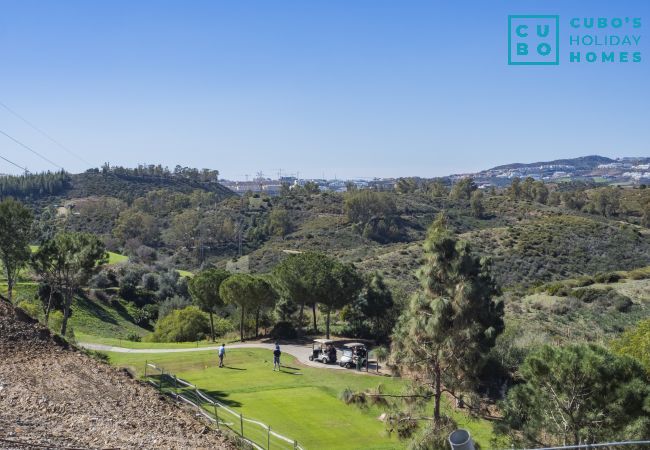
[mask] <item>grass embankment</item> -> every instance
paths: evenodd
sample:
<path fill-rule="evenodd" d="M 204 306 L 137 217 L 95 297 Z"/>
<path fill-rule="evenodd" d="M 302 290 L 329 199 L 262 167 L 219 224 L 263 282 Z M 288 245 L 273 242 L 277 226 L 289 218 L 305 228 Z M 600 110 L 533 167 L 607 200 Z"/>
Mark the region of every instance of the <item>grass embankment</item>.
<path fill-rule="evenodd" d="M 78 341 L 96 342 L 101 339 L 116 338 L 115 341 L 119 341 L 119 337 L 126 337 L 130 334 L 143 336 L 149 331 L 133 323 L 132 315 L 135 309 L 134 305 L 121 299 L 117 299 L 107 302 L 85 297 L 75 296 L 72 307 L 72 313 L 69 322 Z M 14 303 L 27 308 L 28 312 L 40 320 L 45 319 L 41 304 L 37 297 L 38 284 L 34 282 L 17 283 L 14 292 Z M 0 283 L 0 292 L 6 295 L 7 287 L 6 283 Z"/>
<path fill-rule="evenodd" d="M 215 351 L 162 354 L 140 354 L 108 353 L 111 364 L 134 369 L 139 376 L 143 375 L 145 361 L 153 362 L 181 378 L 188 380 L 223 403 L 247 416 L 267 423 L 276 431 L 296 440 L 305 448 L 370 449 L 386 449 L 403 448 L 405 443 L 386 433 L 384 425 L 378 418 L 382 411 L 377 407 L 361 408 L 346 404 L 337 397 L 347 387 L 357 391 L 373 388 L 382 383 L 386 392 L 400 392 L 406 385 L 407 381 L 397 378 L 383 377 L 358 374 L 353 372 L 313 368 L 300 365 L 291 355 L 283 355 L 284 369 L 280 372 L 272 372 L 272 356 L 270 351 L 261 349 L 232 349 L 226 354 L 226 368 L 218 369 Z M 492 436 L 492 428 L 490 422 L 470 420 L 462 414 L 453 412 L 454 419 L 462 426 L 470 430 L 477 441 L 487 448 Z"/>

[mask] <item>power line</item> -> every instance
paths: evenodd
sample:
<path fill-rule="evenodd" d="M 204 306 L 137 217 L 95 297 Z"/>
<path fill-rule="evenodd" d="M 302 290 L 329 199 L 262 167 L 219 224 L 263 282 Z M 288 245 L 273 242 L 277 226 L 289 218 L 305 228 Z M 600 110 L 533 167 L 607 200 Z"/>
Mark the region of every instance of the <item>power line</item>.
<path fill-rule="evenodd" d="M 92 164 L 87 161 L 82 157 L 71 150 L 56 140 L 50 135 L 32 123 L 2 102 L 0 100 L 0 105 L 9 112 L 21 120 L 29 126 L 44 136 L 52 142 L 61 148 L 87 165 L 92 167 Z"/>
<path fill-rule="evenodd" d="M 14 138 L 8 134 L 1 130 L 0 129 L 0 134 L 4 135 L 16 143 L 20 145 L 34 154 L 38 156 L 42 159 L 53 165 L 58 168 L 63 170 L 65 169 L 61 166 L 55 163 L 49 159 L 33 149 L 25 144 Z"/>
<path fill-rule="evenodd" d="M 5 161 L 13 165 L 14 166 L 19 168 L 26 172 L 28 172 L 28 170 L 27 169 L 0 155 L 0 158 Z"/>

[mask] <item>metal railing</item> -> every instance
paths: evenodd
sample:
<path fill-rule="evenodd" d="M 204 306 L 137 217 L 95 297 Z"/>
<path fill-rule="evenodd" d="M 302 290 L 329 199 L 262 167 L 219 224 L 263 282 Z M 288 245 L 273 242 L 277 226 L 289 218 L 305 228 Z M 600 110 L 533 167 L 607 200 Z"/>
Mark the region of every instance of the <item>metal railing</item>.
<path fill-rule="evenodd" d="M 196 386 L 168 372 L 153 363 L 145 362 L 144 379 L 156 387 L 161 393 L 165 393 L 198 409 L 199 413 L 219 429 L 226 427 L 257 450 L 304 450 L 297 441 L 289 438 L 272 430 L 271 426 L 257 420 L 246 417 L 230 408 L 202 391 Z"/>

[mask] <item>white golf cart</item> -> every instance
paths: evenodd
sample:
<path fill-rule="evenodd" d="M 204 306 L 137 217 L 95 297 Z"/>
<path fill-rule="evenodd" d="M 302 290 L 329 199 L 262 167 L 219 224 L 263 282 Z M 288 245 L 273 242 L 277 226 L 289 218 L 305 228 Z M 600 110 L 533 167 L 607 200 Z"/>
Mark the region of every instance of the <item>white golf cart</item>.
<path fill-rule="evenodd" d="M 365 344 L 361 343 L 350 343 L 344 345 L 342 351 L 342 355 L 339 361 L 339 366 L 346 368 L 351 368 L 356 367 L 359 355 L 362 355 L 362 358 L 367 358 L 367 350 Z"/>
<path fill-rule="evenodd" d="M 325 339 L 315 339 L 312 346 L 312 353 L 309 357 L 309 361 L 317 361 L 326 364 L 336 363 L 337 358 L 336 351 L 333 340 Z"/>

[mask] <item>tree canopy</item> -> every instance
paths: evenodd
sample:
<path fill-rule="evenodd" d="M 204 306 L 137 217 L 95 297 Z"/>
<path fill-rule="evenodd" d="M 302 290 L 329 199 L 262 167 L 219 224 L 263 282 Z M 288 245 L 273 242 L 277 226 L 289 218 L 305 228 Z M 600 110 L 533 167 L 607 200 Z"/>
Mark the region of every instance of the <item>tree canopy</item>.
<path fill-rule="evenodd" d="M 228 278 L 231 274 L 225 270 L 217 269 L 206 269 L 190 279 L 188 285 L 189 291 L 196 305 L 203 311 L 208 313 L 210 318 L 210 324 L 211 338 L 214 342 L 215 336 L 213 315 L 219 306 L 223 305 L 223 301 L 220 295 L 219 290 L 222 282 Z"/>
<path fill-rule="evenodd" d="M 564 347 L 555 347 L 547 345 L 529 355 L 519 370 L 524 382 L 511 389 L 502 407 L 504 417 L 500 427 L 523 445 L 548 446 L 599 442 L 617 439 L 647 438 L 650 432 L 650 383 L 642 367 L 631 358 L 617 356 L 600 347 L 593 345 L 572 345 Z"/>
<path fill-rule="evenodd" d="M 19 271 L 26 265 L 30 257 L 29 241 L 33 217 L 29 209 L 20 203 L 12 199 L 6 199 L 0 203 L 0 258 L 2 261 L 7 279 L 8 295 L 9 300 L 12 300 L 14 284 Z"/>
<path fill-rule="evenodd" d="M 65 335 L 67 330 L 67 323 L 70 316 L 73 297 L 77 290 L 83 286 L 99 265 L 107 262 L 107 254 L 103 243 L 94 235 L 87 233 L 80 233 L 60 232 L 52 239 L 44 243 L 32 257 L 32 265 L 36 272 L 55 290 L 61 293 L 64 298 L 64 315 L 60 334 Z"/>

